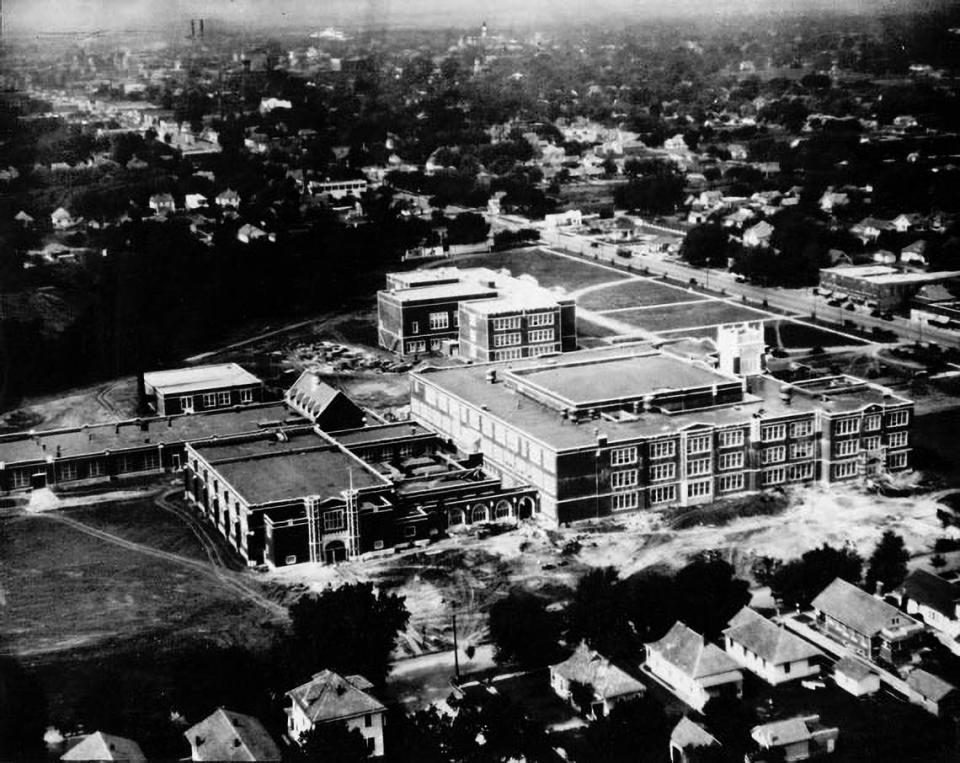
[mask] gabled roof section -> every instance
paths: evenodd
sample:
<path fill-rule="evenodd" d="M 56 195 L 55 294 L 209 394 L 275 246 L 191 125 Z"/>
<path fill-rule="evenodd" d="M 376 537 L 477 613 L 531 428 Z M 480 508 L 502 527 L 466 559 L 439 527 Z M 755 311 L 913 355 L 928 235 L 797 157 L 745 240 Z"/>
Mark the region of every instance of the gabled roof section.
<path fill-rule="evenodd" d="M 891 605 L 874 597 L 841 578 L 837 578 L 812 601 L 813 608 L 822 612 L 862 634 L 872 636 L 889 627 L 899 627 L 916 623 L 915 620 Z"/>
<path fill-rule="evenodd" d="M 749 607 L 744 607 L 731 620 L 724 634 L 729 638 L 773 665 L 778 665 L 823 656 L 822 652 L 811 644 L 767 619 Z"/>
<path fill-rule="evenodd" d="M 957 604 L 960 599 L 960 587 L 941 577 L 924 569 L 915 569 L 905 579 L 900 589 L 903 597 L 932 608 L 950 619 L 957 619 Z"/>
<path fill-rule="evenodd" d="M 672 745 L 682 749 L 712 747 L 721 747 L 720 742 L 700 725 L 692 721 L 688 717 L 683 716 L 672 731 L 670 740 Z"/>
<path fill-rule="evenodd" d="M 59 758 L 64 761 L 128 761 L 136 763 L 147 760 L 138 744 L 132 740 L 98 731 L 88 735 Z"/>
<path fill-rule="evenodd" d="M 310 681 L 299 686 L 287 693 L 295 705 L 299 706 L 313 723 L 321 723 L 373 713 L 384 712 L 386 707 L 359 687 L 370 688 L 370 682 L 359 676 L 344 677 L 330 670 L 324 670 L 314 675 Z"/>
<path fill-rule="evenodd" d="M 663 638 L 647 646 L 657 652 L 667 661 L 693 679 L 697 679 L 729 672 L 739 672 L 739 665 L 716 645 L 706 642 L 701 635 L 678 620 Z"/>
<path fill-rule="evenodd" d="M 551 670 L 569 680 L 590 686 L 599 697 L 607 699 L 632 694 L 642 693 L 645 689 L 644 685 L 616 666 L 604 657 L 581 642 L 571 656 L 561 663 L 551 666 Z"/>
<path fill-rule="evenodd" d="M 956 687 L 943 679 L 918 667 L 907 676 L 907 684 L 924 698 L 937 702 L 943 699 L 952 692 L 956 691 Z"/>
<path fill-rule="evenodd" d="M 796 717 L 757 726 L 752 729 L 751 736 L 762 746 L 766 748 L 785 746 L 811 739 L 816 732 L 828 730 L 819 723 L 819 716 L 814 715 L 805 717 Z"/>
<path fill-rule="evenodd" d="M 184 734 L 194 751 L 194 760 L 201 761 L 281 761 L 281 751 L 257 718 L 220 708 L 212 714 L 189 729 Z"/>

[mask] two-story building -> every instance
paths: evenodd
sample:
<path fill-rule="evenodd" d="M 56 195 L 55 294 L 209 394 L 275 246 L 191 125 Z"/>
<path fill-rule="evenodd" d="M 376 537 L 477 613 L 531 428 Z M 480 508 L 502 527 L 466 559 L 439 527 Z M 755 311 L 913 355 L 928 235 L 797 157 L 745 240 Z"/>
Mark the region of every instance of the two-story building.
<path fill-rule="evenodd" d="M 575 304 L 573 299 L 554 299 L 544 294 L 536 294 L 529 297 L 510 297 L 464 302 L 460 305 L 459 328 L 459 355 L 464 358 L 481 362 L 511 360 L 575 350 L 577 341 Z"/>
<path fill-rule="evenodd" d="M 733 617 L 724 633 L 724 645 L 726 653 L 740 665 L 754 673 L 768 683 L 774 685 L 818 675 L 826 656 L 810 643 L 764 617 L 749 607 L 745 607 Z"/>
<path fill-rule="evenodd" d="M 356 675 L 344 677 L 331 670 L 324 670 L 315 674 L 310 681 L 287 692 L 291 704 L 287 711 L 288 715 L 287 734 L 294 743 L 299 743 L 303 735 L 320 725 L 338 723 L 343 724 L 349 729 L 359 731 L 366 742 L 369 757 L 382 757 L 384 753 L 384 732 L 386 707 L 369 692 L 373 685 L 362 676 Z"/>

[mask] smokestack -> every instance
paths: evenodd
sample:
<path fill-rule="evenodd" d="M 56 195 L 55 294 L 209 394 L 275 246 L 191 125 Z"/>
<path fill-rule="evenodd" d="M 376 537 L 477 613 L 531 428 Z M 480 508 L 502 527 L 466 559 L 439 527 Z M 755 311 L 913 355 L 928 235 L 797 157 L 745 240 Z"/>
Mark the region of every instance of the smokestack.
<path fill-rule="evenodd" d="M 191 39 L 194 39 L 196 35 L 195 32 L 195 22 L 192 18 L 190 21 L 191 33 Z"/>
<path fill-rule="evenodd" d="M 199 26 L 200 38 L 203 39 L 204 37 L 204 20 L 202 17 L 199 21 Z"/>

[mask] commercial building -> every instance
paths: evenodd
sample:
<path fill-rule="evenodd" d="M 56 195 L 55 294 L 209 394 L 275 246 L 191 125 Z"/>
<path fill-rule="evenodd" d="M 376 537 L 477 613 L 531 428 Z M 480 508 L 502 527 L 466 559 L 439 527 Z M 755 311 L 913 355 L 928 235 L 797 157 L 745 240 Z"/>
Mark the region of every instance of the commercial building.
<path fill-rule="evenodd" d="M 144 373 L 145 401 L 158 415 L 162 416 L 230 408 L 234 406 L 260 403 L 263 399 L 263 383 L 258 378 L 235 363 L 221 364 Z"/>
<path fill-rule="evenodd" d="M 486 268 L 440 268 L 429 270 L 387 274 L 386 289 L 378 292 L 378 333 L 380 346 L 401 355 L 436 354 L 457 354 L 471 360 L 505 360 L 576 349 L 576 307 L 573 299 L 560 296 L 540 287 L 528 276 L 514 278 L 504 271 L 496 271 Z"/>
<path fill-rule="evenodd" d="M 411 373 L 411 411 L 414 419 L 440 433 L 465 453 L 483 453 L 485 468 L 500 475 L 505 484 L 531 484 L 539 488 L 541 512 L 558 523 L 653 507 L 703 503 L 753 490 L 819 480 L 827 484 L 907 467 L 913 403 L 881 387 L 849 376 L 835 376 L 786 384 L 762 375 L 741 376 L 722 369 L 760 370 L 752 333 L 738 326 L 733 333 L 741 340 L 721 343 L 720 368 L 641 344 L 582 351 L 555 358 L 531 358 L 510 363 L 422 369 Z"/>
<path fill-rule="evenodd" d="M 820 270 L 819 287 L 823 296 L 843 296 L 862 300 L 881 311 L 895 310 L 904 306 L 923 287 L 960 278 L 960 271 L 915 272 L 902 270 L 888 265 L 845 265 Z"/>

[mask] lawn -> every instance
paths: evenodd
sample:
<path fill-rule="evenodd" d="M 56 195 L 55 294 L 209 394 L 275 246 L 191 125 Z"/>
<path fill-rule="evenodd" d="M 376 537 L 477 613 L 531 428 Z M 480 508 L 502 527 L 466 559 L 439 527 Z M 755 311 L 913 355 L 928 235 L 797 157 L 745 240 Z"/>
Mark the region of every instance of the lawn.
<path fill-rule="evenodd" d="M 858 345 L 864 345 L 864 341 L 851 337 L 846 337 L 834 332 L 803 324 L 797 323 L 788 319 L 767 321 L 765 325 L 765 342 L 772 346 L 781 346 L 787 349 L 809 349 L 816 346 L 827 347 Z"/>
<path fill-rule="evenodd" d="M 767 317 L 767 313 L 721 301 L 709 301 L 650 308 L 621 311 L 609 316 L 617 320 L 652 332 L 661 332 L 751 320 L 757 320 Z"/>
<path fill-rule="evenodd" d="M 631 307 L 641 307 L 682 302 L 688 302 L 706 299 L 703 295 L 693 293 L 683 288 L 670 286 L 660 282 L 649 280 L 640 280 L 616 284 L 588 292 L 577 299 L 578 306 L 591 310 L 599 311 Z"/>
<path fill-rule="evenodd" d="M 542 287 L 562 286 L 569 292 L 593 284 L 624 279 L 628 275 L 609 268 L 553 254 L 539 248 L 531 248 L 464 256 L 442 261 L 442 266 L 505 268 L 514 276 L 525 274 L 533 276 Z"/>
<path fill-rule="evenodd" d="M 616 332 L 604 326 L 592 322 L 582 317 L 578 317 L 577 322 L 577 331 L 579 339 L 601 338 L 615 336 Z"/>

